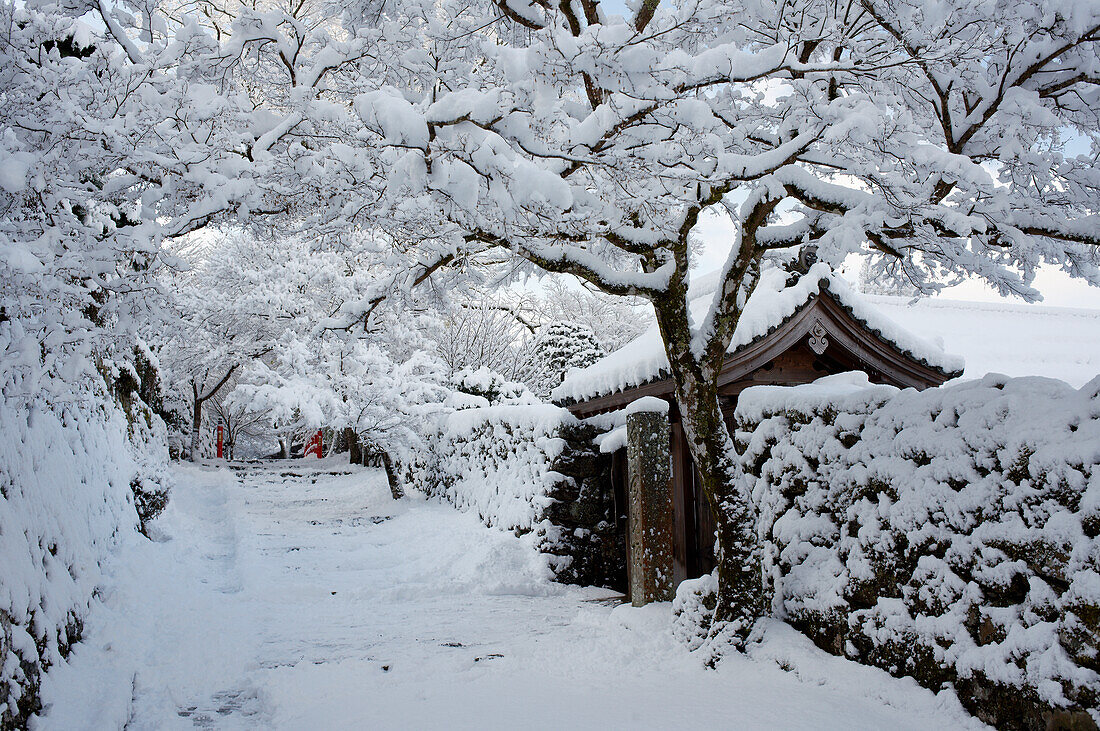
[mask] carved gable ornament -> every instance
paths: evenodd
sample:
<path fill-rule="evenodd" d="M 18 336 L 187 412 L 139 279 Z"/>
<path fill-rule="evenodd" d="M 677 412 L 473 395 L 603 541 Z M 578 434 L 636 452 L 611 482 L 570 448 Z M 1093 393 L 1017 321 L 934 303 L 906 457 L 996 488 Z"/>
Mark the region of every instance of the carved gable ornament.
<path fill-rule="evenodd" d="M 815 354 L 819 355 L 823 354 L 828 346 L 827 332 L 820 320 L 816 320 L 811 328 L 809 337 L 808 344 L 811 349 Z"/>

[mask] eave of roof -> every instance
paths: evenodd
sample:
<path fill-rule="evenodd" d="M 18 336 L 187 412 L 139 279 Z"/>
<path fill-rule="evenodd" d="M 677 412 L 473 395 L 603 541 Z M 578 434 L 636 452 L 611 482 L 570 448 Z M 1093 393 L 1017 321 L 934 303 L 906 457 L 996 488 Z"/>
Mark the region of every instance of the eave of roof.
<path fill-rule="evenodd" d="M 726 357 L 733 357 L 756 346 L 771 337 L 823 295 L 845 312 L 864 329 L 905 358 L 943 376 L 944 380 L 961 374 L 963 367 L 961 359 L 947 355 L 938 347 L 904 329 L 866 303 L 841 280 L 831 275 L 825 264 L 817 264 L 793 287 L 784 286 L 787 274 L 779 270 L 769 271 L 744 312 L 750 316 L 753 303 L 760 304 L 759 295 L 777 299 L 760 307 L 762 313 L 771 315 L 771 321 L 762 326 L 759 317 L 748 324 L 749 337 L 737 338 L 743 326 L 739 326 Z M 557 404 L 572 405 L 666 381 L 670 375 L 659 334 L 652 329 L 590 367 L 572 372 L 551 395 Z M 704 301 L 705 296 L 693 298 L 693 307 Z M 638 351 L 638 362 L 628 360 L 634 351 Z"/>

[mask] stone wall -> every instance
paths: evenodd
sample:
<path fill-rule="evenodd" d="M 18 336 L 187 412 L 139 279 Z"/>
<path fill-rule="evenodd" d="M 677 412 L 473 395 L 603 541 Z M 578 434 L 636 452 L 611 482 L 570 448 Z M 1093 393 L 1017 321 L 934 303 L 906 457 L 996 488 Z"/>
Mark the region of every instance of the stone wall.
<path fill-rule="evenodd" d="M 615 519 L 615 498 L 610 486 L 611 456 L 601 455 L 593 442 L 600 430 L 576 420 L 566 410 L 547 405 L 533 406 L 498 406 L 464 410 L 448 416 L 415 459 L 399 467 L 407 483 L 426 494 L 446 500 L 462 510 L 475 511 L 486 524 L 533 537 L 538 548 L 550 558 L 549 565 L 561 583 L 602 586 L 625 592 L 624 539 Z"/>
<path fill-rule="evenodd" d="M 567 478 L 556 483 L 550 495 L 556 501 L 545 509 L 546 519 L 559 528 L 557 540 L 546 545 L 547 552 L 569 560 L 558 562 L 557 580 L 563 583 L 606 587 L 626 593 L 625 536 L 616 518 L 615 496 L 611 486 L 611 455 L 600 454 L 593 441 L 600 431 L 589 424 L 577 423 L 563 426 L 557 434 L 567 443 L 561 454 L 552 462 L 551 469 Z"/>

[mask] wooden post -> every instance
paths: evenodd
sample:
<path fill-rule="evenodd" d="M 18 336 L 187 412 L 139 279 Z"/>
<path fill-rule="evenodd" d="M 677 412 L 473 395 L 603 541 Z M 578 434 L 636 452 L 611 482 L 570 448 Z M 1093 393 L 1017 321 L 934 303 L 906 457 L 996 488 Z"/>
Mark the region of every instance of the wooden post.
<path fill-rule="evenodd" d="M 630 561 L 629 576 L 632 605 L 641 606 L 654 601 L 671 601 L 674 595 L 673 572 L 673 504 L 671 479 L 670 434 L 667 402 L 653 397 L 643 397 L 627 406 L 627 439 Z"/>

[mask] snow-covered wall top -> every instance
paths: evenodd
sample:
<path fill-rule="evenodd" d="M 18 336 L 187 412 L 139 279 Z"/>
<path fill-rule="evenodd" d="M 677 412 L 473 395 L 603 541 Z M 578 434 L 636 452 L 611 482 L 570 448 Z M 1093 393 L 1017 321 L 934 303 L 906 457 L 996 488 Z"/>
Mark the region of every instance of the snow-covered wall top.
<path fill-rule="evenodd" d="M 964 365 L 961 358 L 945 353 L 943 348 L 901 326 L 856 292 L 824 263 L 817 263 L 792 287 L 785 286 L 790 273 L 778 268 L 766 271 L 744 310 L 728 349 L 731 353 L 765 336 L 792 316 L 814 296 L 822 291 L 822 282 L 826 282 L 830 293 L 872 331 L 904 352 L 936 368 L 949 372 L 961 371 Z M 667 373 L 668 362 L 658 330 L 655 325 L 636 339 L 587 368 L 572 371 L 551 396 L 555 402 L 578 402 L 622 391 L 656 379 Z M 717 282 L 705 277 L 692 285 L 690 312 L 694 325 L 702 322 L 711 303 L 711 294 Z"/>
<path fill-rule="evenodd" d="M 921 391 L 870 385 L 863 374 L 841 374 L 799 387 L 750 387 L 738 399 L 735 440 L 747 471 L 756 478 L 752 494 L 758 511 L 765 577 L 775 613 L 814 638 L 819 645 L 936 688 L 953 681 L 965 706 L 999 728 L 1042 728 L 1041 716 L 1051 707 L 1095 710 L 1100 693 L 1100 398 L 1100 377 L 1079 390 L 1052 379 L 994 377 Z"/>
<path fill-rule="evenodd" d="M 932 338 L 940 338 L 948 351 L 962 355 L 966 362 L 963 379 L 976 379 L 992 372 L 1015 376 L 1035 375 L 1061 379 L 1078 388 L 1100 373 L 1100 310 L 1079 309 L 1012 303 L 982 303 L 927 297 L 911 304 L 910 298 L 887 296 L 866 296 L 868 304 L 914 332 Z"/>
<path fill-rule="evenodd" d="M 550 464 L 563 450 L 565 442 L 557 436 L 561 425 L 577 421 L 565 410 L 551 405 L 501 405 L 457 411 L 443 418 L 438 432 L 428 438 L 428 447 L 408 469 L 413 486 L 430 495 L 443 498 L 462 510 L 476 512 L 486 524 L 512 530 L 531 531 L 543 520 L 545 508 L 553 501 L 549 495 L 555 483 L 564 478 L 550 470 Z"/>

